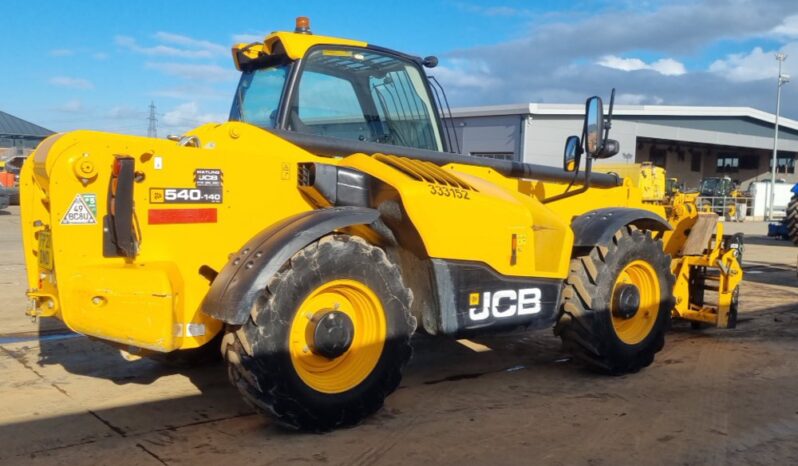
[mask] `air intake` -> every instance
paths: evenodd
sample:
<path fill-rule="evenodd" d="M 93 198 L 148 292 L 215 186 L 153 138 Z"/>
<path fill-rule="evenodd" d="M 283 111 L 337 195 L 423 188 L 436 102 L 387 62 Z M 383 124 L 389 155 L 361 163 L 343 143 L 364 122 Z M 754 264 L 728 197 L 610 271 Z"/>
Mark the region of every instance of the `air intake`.
<path fill-rule="evenodd" d="M 477 192 L 475 188 L 450 172 L 430 162 L 403 157 L 380 154 L 375 154 L 374 158 L 394 168 L 412 178 L 419 181 L 457 188 Z"/>

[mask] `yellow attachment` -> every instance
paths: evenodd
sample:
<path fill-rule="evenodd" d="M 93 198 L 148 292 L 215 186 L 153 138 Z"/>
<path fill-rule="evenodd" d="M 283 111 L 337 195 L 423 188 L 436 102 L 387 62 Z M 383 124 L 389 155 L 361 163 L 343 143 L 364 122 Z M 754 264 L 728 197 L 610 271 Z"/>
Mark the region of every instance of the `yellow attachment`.
<path fill-rule="evenodd" d="M 312 34 L 301 34 L 289 32 L 273 32 L 267 36 L 262 44 L 252 44 L 240 43 L 235 45 L 232 49 L 233 58 L 237 69 L 241 70 L 238 59 L 239 53 L 244 54 L 247 58 L 254 59 L 262 55 L 270 55 L 274 53 L 276 44 L 281 43 L 286 56 L 292 60 L 296 60 L 302 58 L 308 49 L 316 45 L 342 45 L 358 47 L 367 47 L 367 42 Z"/>
<path fill-rule="evenodd" d="M 379 299 L 371 289 L 363 283 L 352 280 L 336 280 L 324 284 L 312 291 L 299 307 L 292 321 L 289 339 L 289 352 L 294 369 L 305 384 L 317 391 L 330 394 L 341 393 L 356 387 L 373 371 L 381 356 L 387 333 L 387 326 L 384 309 Z M 315 354 L 311 351 L 313 339 L 311 334 L 313 318 L 319 314 L 333 309 L 346 314 L 352 321 L 354 328 L 353 340 L 349 349 L 339 357 L 331 359 Z"/>
<path fill-rule="evenodd" d="M 649 162 L 645 162 L 640 164 L 602 164 L 597 166 L 595 170 L 600 172 L 615 173 L 624 178 L 629 178 L 634 186 L 639 188 L 644 202 L 660 201 L 665 198 L 666 184 L 665 169 L 655 166 Z"/>
<path fill-rule="evenodd" d="M 630 284 L 636 286 L 640 294 L 640 305 L 635 315 L 629 318 L 625 318 L 612 314 L 612 323 L 617 336 L 625 343 L 632 345 L 639 343 L 649 334 L 656 320 L 660 303 L 660 286 L 656 271 L 649 263 L 642 260 L 635 260 L 627 265 L 618 276 L 614 285 L 612 296 L 614 297 L 618 286 L 622 284 Z M 613 311 L 612 304 L 610 310 Z"/>
<path fill-rule="evenodd" d="M 673 317 L 691 321 L 700 322 L 716 326 L 720 328 L 727 328 L 729 323 L 729 314 L 731 309 L 734 290 L 738 287 L 743 277 L 743 271 L 733 249 L 724 250 L 722 246 L 723 242 L 723 223 L 717 223 L 714 237 L 707 245 L 706 253 L 699 256 L 682 256 L 672 262 L 672 271 L 676 278 L 673 294 L 676 299 L 676 304 L 672 313 Z M 697 267 L 718 270 L 717 276 L 713 276 L 708 289 L 717 292 L 717 305 L 697 304 L 691 301 L 690 290 L 690 274 L 694 272 Z"/>

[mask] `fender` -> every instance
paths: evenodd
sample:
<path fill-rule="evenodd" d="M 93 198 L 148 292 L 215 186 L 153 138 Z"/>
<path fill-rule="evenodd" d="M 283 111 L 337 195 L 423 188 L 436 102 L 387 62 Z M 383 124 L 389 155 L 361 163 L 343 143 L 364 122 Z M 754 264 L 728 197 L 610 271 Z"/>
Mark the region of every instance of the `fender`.
<path fill-rule="evenodd" d="M 213 281 L 210 288 L 201 305 L 202 313 L 231 325 L 240 325 L 246 322 L 256 298 L 267 285 L 272 276 L 297 252 L 309 244 L 327 234 L 341 228 L 372 223 L 379 217 L 379 212 L 374 209 L 359 207 L 334 207 L 304 212 L 288 218 L 263 230 L 250 240 L 234 255 L 230 259 Z"/>
<path fill-rule="evenodd" d="M 642 229 L 657 231 L 667 231 L 672 229 L 669 223 L 659 215 L 645 209 L 627 208 L 602 208 L 593 210 L 581 215 L 574 217 L 571 226 L 574 233 L 574 247 L 592 247 L 608 244 L 617 230 L 626 225 L 634 225 Z"/>

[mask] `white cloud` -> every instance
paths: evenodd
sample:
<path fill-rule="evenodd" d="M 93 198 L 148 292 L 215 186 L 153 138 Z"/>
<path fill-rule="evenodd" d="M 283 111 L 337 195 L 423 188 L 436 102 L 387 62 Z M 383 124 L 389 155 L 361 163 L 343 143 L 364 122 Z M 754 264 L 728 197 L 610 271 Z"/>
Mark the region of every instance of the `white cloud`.
<path fill-rule="evenodd" d="M 661 98 L 656 96 L 652 96 L 644 94 L 639 94 L 624 93 L 616 95 L 616 101 L 618 104 L 629 105 L 658 105 L 663 103 L 665 101 Z"/>
<path fill-rule="evenodd" d="M 448 86 L 460 88 L 471 88 L 486 89 L 498 84 L 498 78 L 493 76 L 488 66 L 483 61 L 452 58 L 448 60 L 429 71 L 428 74 L 434 76 L 440 81 Z"/>
<path fill-rule="evenodd" d="M 262 42 L 267 34 L 261 34 L 244 33 L 240 34 L 235 34 L 231 36 L 234 43 L 245 43 Z"/>
<path fill-rule="evenodd" d="M 113 107 L 106 113 L 106 116 L 111 119 L 121 120 L 136 119 L 140 119 L 143 121 L 146 115 L 146 111 L 122 105 Z"/>
<path fill-rule="evenodd" d="M 67 113 L 80 113 L 85 110 L 83 105 L 81 101 L 76 99 L 72 99 L 54 108 L 57 111 Z"/>
<path fill-rule="evenodd" d="M 748 53 L 731 54 L 722 59 L 714 61 L 709 67 L 709 71 L 719 75 L 730 81 L 737 82 L 746 82 L 767 79 L 771 79 L 775 82 L 778 71 L 778 63 L 775 58 L 776 50 L 766 51 L 760 47 L 756 47 Z M 798 42 L 793 42 L 785 45 L 780 51 L 785 52 L 788 56 L 783 66 L 782 73 L 793 74 L 798 72 Z"/>
<path fill-rule="evenodd" d="M 230 81 L 234 81 L 238 74 L 233 68 L 225 68 L 217 65 L 201 64 L 168 63 L 156 62 L 149 62 L 145 64 L 146 68 L 158 70 L 168 75 L 190 80 L 195 81 L 217 82 Z"/>
<path fill-rule="evenodd" d="M 174 44 L 198 50 L 207 50 L 207 51 L 219 54 L 225 54 L 230 50 L 226 47 L 209 41 L 196 39 L 187 36 L 166 32 L 156 32 L 153 37 L 163 42 Z"/>
<path fill-rule="evenodd" d="M 203 99 L 214 100 L 220 100 L 228 102 L 233 98 L 234 88 L 222 90 L 216 89 L 209 85 L 200 84 L 198 85 L 184 85 L 160 89 L 150 93 L 150 95 L 158 97 L 166 97 L 181 100 Z"/>
<path fill-rule="evenodd" d="M 162 43 L 151 46 L 143 46 L 133 37 L 122 35 L 115 36 L 114 43 L 119 46 L 133 52 L 149 56 L 164 56 L 190 58 L 211 58 L 222 54 L 227 53 L 228 49 L 220 45 L 207 41 L 195 39 L 185 36 L 164 32 L 158 32 L 153 36 Z"/>
<path fill-rule="evenodd" d="M 92 53 L 92 58 L 94 58 L 96 60 L 105 60 L 108 58 L 108 54 L 104 52 L 97 52 L 93 54 Z"/>
<path fill-rule="evenodd" d="M 50 50 L 49 54 L 52 56 L 57 57 L 61 57 L 70 56 L 74 55 L 74 51 L 69 49 L 59 48 L 61 49 L 54 49 Z"/>
<path fill-rule="evenodd" d="M 784 36 L 792 38 L 798 37 L 798 15 L 791 15 L 784 19 L 783 23 L 776 27 L 771 30 L 771 34 L 779 36 Z"/>
<path fill-rule="evenodd" d="M 188 129 L 206 123 L 224 121 L 227 119 L 225 115 L 217 113 L 207 112 L 201 111 L 199 105 L 196 101 L 191 101 L 179 105 L 168 111 L 164 114 L 160 121 L 164 126 L 175 129 Z"/>
<path fill-rule="evenodd" d="M 602 66 L 623 71 L 651 70 L 667 76 L 677 76 L 685 74 L 686 70 L 683 64 L 671 58 L 666 58 L 660 59 L 651 63 L 647 63 L 638 58 L 624 58 L 613 55 L 605 55 L 599 59 L 596 63 Z"/>
<path fill-rule="evenodd" d="M 49 83 L 56 86 L 69 88 L 86 90 L 89 89 L 93 89 L 94 87 L 93 83 L 85 79 L 81 78 L 77 78 L 65 76 L 57 76 L 49 79 Z"/>
<path fill-rule="evenodd" d="M 464 12 L 491 17 L 529 17 L 535 14 L 530 10 L 499 5 L 500 6 L 484 6 L 473 4 L 460 2 L 455 4 L 457 8 Z"/>

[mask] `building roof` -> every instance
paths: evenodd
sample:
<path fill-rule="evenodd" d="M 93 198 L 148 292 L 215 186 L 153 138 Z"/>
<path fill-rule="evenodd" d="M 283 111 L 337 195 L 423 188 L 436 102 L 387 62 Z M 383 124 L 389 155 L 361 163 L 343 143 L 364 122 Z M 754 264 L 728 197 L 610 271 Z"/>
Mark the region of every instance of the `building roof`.
<path fill-rule="evenodd" d="M 4 112 L 0 110 L 0 136 L 22 136 L 29 137 L 44 138 L 51 135 L 55 132 L 24 120 Z"/>
<path fill-rule="evenodd" d="M 750 107 L 683 106 L 649 105 L 616 105 L 613 110 L 614 115 L 623 116 L 633 116 L 682 117 L 727 117 L 748 118 L 760 121 L 771 125 L 775 125 L 775 115 Z M 528 103 L 520 104 L 456 108 L 452 110 L 452 117 L 467 117 L 513 115 L 584 115 L 585 109 L 584 104 L 553 104 Z M 798 121 L 779 116 L 779 126 L 792 129 L 798 132 Z"/>

